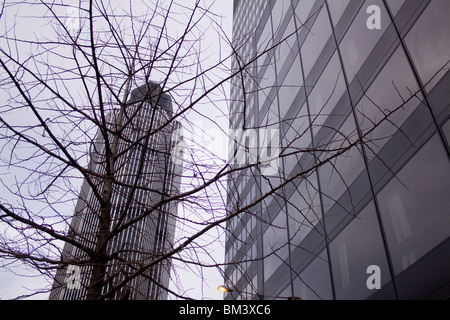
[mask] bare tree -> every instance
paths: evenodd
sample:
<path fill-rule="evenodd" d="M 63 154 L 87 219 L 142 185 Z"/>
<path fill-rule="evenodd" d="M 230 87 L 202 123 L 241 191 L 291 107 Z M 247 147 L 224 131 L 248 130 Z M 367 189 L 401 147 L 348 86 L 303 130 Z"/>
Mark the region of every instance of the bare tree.
<path fill-rule="evenodd" d="M 282 143 L 276 161 L 284 166 L 287 158 L 311 157 L 308 167 L 298 167 L 295 175 L 287 176 L 280 171 L 268 178 L 262 171 L 275 159 L 261 157 L 260 150 L 253 150 L 245 143 L 249 130 L 268 130 L 280 125 L 269 116 L 263 125 L 249 125 L 248 97 L 255 93 L 266 95 L 272 87 L 264 87 L 254 74 L 255 64 L 269 56 L 276 58 L 278 48 L 287 44 L 305 24 L 298 22 L 291 34 L 278 41 L 269 41 L 255 51 L 245 51 L 246 38 L 232 45 L 220 23 L 220 18 L 211 10 L 213 3 L 198 0 L 191 4 L 159 0 L 116 4 L 103 1 L 80 1 L 73 5 L 51 1 L 3 2 L 0 19 L 2 23 L 0 56 L 2 100 L 0 106 L 2 191 L 0 206 L 1 235 L 0 248 L 1 268 L 12 270 L 17 260 L 49 280 L 48 286 L 30 294 L 52 290 L 55 273 L 68 274 L 88 269 L 88 279 L 81 284 L 88 299 L 131 299 L 145 296 L 139 291 L 141 282 L 152 282 L 159 290 L 181 298 L 190 298 L 173 263 L 202 276 L 203 268 L 217 268 L 222 273 L 227 264 L 214 258 L 210 250 L 221 238 L 232 220 L 264 219 L 259 212 L 274 199 L 286 201 L 288 189 L 301 183 L 308 185 L 309 194 L 302 194 L 304 207 L 290 203 L 295 223 L 321 232 L 317 210 L 317 188 L 314 176 L 318 168 L 327 165 L 339 176 L 337 161 L 360 149 L 362 142 L 373 141 L 372 135 L 378 126 L 419 95 L 419 90 L 410 93 L 399 106 L 386 112 L 382 105 L 378 107 L 383 116 L 372 122 L 365 132 L 335 130 L 334 139 L 321 141 L 312 146 L 300 143 L 310 128 L 324 127 L 320 117 L 327 115 L 327 101 L 323 101 L 315 118 L 307 121 L 301 116 L 294 117 L 289 125 L 290 139 Z M 163 219 L 167 230 L 144 236 L 153 237 L 172 234 L 176 224 L 177 238 L 166 237 L 162 248 L 138 246 L 132 240 L 118 247 L 112 246 L 127 229 L 143 236 L 141 225 Z M 261 184 L 260 195 L 251 199 L 241 199 L 238 189 L 235 197 L 227 197 L 227 180 L 240 178 Z M 283 253 L 298 235 L 295 231 L 283 245 L 273 244 L 266 256 L 251 256 L 233 263 L 239 264 Z M 37 36 L 24 35 L 23 23 L 30 20 L 45 22 L 45 36 L 36 30 Z M 223 50 L 212 58 L 204 45 L 210 31 Z M 242 123 L 230 132 L 221 123 L 230 121 L 228 114 L 242 113 Z M 154 271 L 172 268 L 171 278 L 177 290 L 170 289 Z M 211 145 L 229 141 L 245 147 L 232 147 L 230 155 L 211 149 Z M 230 81 L 242 90 L 242 97 L 227 99 Z M 90 220 L 91 227 L 86 235 L 73 226 Z M 157 106 L 171 100 L 172 112 L 162 112 Z M 289 227 L 284 224 L 268 220 L 266 224 L 275 229 Z M 327 99 L 332 98 L 341 74 L 337 74 Z M 165 171 L 171 171 L 177 182 L 166 184 Z M 134 174 L 123 173 L 130 161 L 134 161 Z M 254 161 L 239 162 L 241 152 Z M 259 143 L 264 146 L 272 138 L 265 135 Z M 62 289 L 70 289 L 70 283 L 59 283 Z M 230 108 L 236 99 L 241 109 Z M 146 167 L 149 162 L 156 163 L 151 169 Z M 214 142 L 206 146 L 205 138 Z M 221 141 L 219 135 L 228 138 Z M 232 57 L 236 63 L 231 67 Z"/>

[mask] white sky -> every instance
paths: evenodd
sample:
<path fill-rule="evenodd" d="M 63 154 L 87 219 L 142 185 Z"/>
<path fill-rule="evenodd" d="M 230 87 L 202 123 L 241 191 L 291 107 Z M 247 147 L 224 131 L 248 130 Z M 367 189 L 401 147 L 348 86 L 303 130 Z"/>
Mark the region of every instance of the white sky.
<path fill-rule="evenodd" d="M 204 270 L 205 283 L 188 271 L 179 270 L 178 273 L 184 288 L 189 296 L 196 299 L 222 299 L 223 294 L 216 290 L 218 285 L 222 284 L 223 280 L 220 274 L 214 269 Z M 10 299 L 21 295 L 30 293 L 27 288 L 33 289 L 48 285 L 38 275 L 32 274 L 28 277 L 18 276 L 11 272 L 6 272 L 0 269 L 0 299 Z M 48 31 L 46 26 L 39 26 L 30 19 L 25 22 L 7 12 L 0 21 L 3 29 L 5 25 L 12 25 L 12 23 L 17 23 L 18 32 L 26 35 L 30 35 L 34 34 L 39 35 Z M 212 9 L 213 12 L 223 17 L 222 26 L 229 39 L 231 39 L 232 7 L 233 0 L 216 0 Z M 205 41 L 202 48 L 208 51 L 213 56 L 221 55 L 224 48 L 220 46 L 213 33 L 213 29 L 206 26 L 210 33 L 206 34 Z M 225 129 L 228 124 L 227 119 L 220 116 L 217 110 L 209 115 L 221 126 Z M 31 14 L 38 15 L 39 13 L 24 5 L 20 7 L 20 16 L 26 16 Z M 211 252 L 217 261 L 223 261 L 224 253 L 222 248 L 218 245 L 217 249 Z M 227 103 L 218 104 L 218 108 L 222 108 L 225 115 L 227 112 Z M 11 270 L 23 274 L 22 268 L 17 264 Z M 32 299 L 47 299 L 48 294 L 34 296 Z M 208 132 L 212 125 L 204 122 L 202 126 Z M 202 112 L 207 113 L 214 110 L 205 105 Z M 194 117 L 192 121 L 201 122 L 203 119 Z M 212 136 L 217 136 L 216 131 L 209 131 Z M 217 146 L 217 143 L 211 143 L 210 146 Z M 205 3 L 211 3 L 211 0 L 206 0 Z M 183 0 L 178 1 L 183 4 Z M 0 97 L 1 101 L 5 97 Z"/>

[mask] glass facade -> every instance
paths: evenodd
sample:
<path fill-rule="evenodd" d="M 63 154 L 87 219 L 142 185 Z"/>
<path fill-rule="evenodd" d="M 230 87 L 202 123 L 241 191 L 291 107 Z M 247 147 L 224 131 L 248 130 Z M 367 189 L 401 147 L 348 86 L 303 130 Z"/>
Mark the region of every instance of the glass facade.
<path fill-rule="evenodd" d="M 230 213 L 242 212 L 227 223 L 225 283 L 235 291 L 225 294 L 225 299 L 283 299 L 294 296 L 303 299 L 442 299 L 450 297 L 450 181 L 450 92 L 450 34 L 447 27 L 450 5 L 448 0 L 258 0 L 235 0 L 234 5 L 233 43 L 236 54 L 231 68 L 240 75 L 231 82 L 230 128 L 259 132 L 257 148 L 262 148 L 265 142 L 260 135 L 264 129 L 277 129 L 280 152 L 276 171 L 266 175 L 260 164 L 246 166 L 230 175 L 227 208 Z M 243 146 L 235 143 L 230 145 L 232 153 Z"/>

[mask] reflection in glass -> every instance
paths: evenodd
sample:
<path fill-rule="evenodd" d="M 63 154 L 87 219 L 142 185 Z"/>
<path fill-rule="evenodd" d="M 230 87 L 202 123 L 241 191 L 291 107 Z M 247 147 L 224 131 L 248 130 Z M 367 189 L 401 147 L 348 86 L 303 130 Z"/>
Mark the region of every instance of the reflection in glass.
<path fill-rule="evenodd" d="M 303 81 L 302 82 L 301 66 L 299 56 L 296 56 L 295 60 L 291 64 L 290 68 L 286 76 L 278 90 L 278 94 L 280 107 L 280 118 L 284 119 L 287 112 L 291 106 L 298 93 L 302 89 Z"/>
<path fill-rule="evenodd" d="M 387 0 L 389 7 L 393 15 L 395 16 L 398 12 L 402 6 L 405 2 L 405 0 Z"/>
<path fill-rule="evenodd" d="M 290 242 L 293 251 L 297 246 L 301 245 L 302 240 L 312 231 L 319 222 L 321 218 L 320 201 L 320 196 L 315 173 L 308 178 L 303 180 L 287 202 L 287 206 L 289 219 Z"/>
<path fill-rule="evenodd" d="M 360 127 L 363 134 L 371 130 L 391 112 L 387 120 L 385 120 L 371 133 L 367 137 L 366 145 L 367 143 L 369 153 L 368 157 L 370 161 L 374 156 L 389 140 L 392 136 L 413 112 L 421 101 L 416 97 L 411 99 L 407 104 L 403 102 L 410 99 L 412 95 L 418 91 L 418 86 L 415 80 L 414 76 L 403 49 L 399 46 L 366 93 L 357 106 L 356 111 Z"/>
<path fill-rule="evenodd" d="M 331 35 L 332 30 L 327 12 L 326 7 L 323 7 L 313 25 L 301 49 L 301 52 L 305 76 L 307 76 L 311 70 L 313 66 L 325 45 Z"/>
<path fill-rule="evenodd" d="M 317 0 L 302 0 L 301 2 L 300 0 L 295 10 L 295 16 L 297 19 L 298 26 L 299 28 L 301 24 L 305 24 L 308 20 L 311 10 L 314 5 L 316 1 Z"/>
<path fill-rule="evenodd" d="M 328 0 L 328 5 L 333 22 L 334 26 L 336 26 L 350 1 L 351 0 L 337 0 L 339 1 L 333 0 Z"/>
<path fill-rule="evenodd" d="M 384 247 L 378 220 L 373 202 L 371 202 L 363 210 L 333 241 L 330 245 L 330 253 L 334 278 L 336 294 L 337 299 L 365 299 L 375 292 L 368 289 L 366 283 L 369 276 L 367 273 L 367 267 L 375 265 L 381 268 L 381 285 L 383 286 L 390 281 L 390 273 L 387 258 Z"/>
<path fill-rule="evenodd" d="M 285 211 L 281 211 L 278 215 L 270 225 L 264 234 L 263 239 L 264 257 L 264 278 L 266 282 L 270 277 L 283 262 L 288 256 L 287 236 L 286 215 Z"/>
<path fill-rule="evenodd" d="M 288 177 L 299 173 L 293 170 L 300 160 L 305 151 L 309 148 L 311 141 L 311 137 L 310 128 L 306 105 L 302 106 L 299 113 L 294 119 L 290 119 L 288 128 L 285 136 L 282 142 L 282 152 L 284 164 L 284 172 L 286 177 Z"/>
<path fill-rule="evenodd" d="M 367 5 L 363 5 L 355 19 L 347 32 L 340 45 L 345 69 L 349 82 L 351 82 L 375 46 L 390 23 L 388 17 L 385 7 L 382 0 L 367 1 L 381 8 L 381 30 L 369 30 L 366 26 L 368 16 L 366 12 Z"/>
<path fill-rule="evenodd" d="M 322 195 L 324 210 L 326 213 L 341 196 L 365 168 L 365 164 L 359 147 L 353 147 L 341 155 L 331 160 L 319 168 L 319 174 L 321 181 Z M 356 127 L 354 121 L 354 117 L 350 115 L 338 131 L 327 148 L 332 151 L 321 156 L 321 160 L 325 160 L 335 155 L 340 149 L 348 146 L 350 142 L 356 141 L 357 137 Z"/>
<path fill-rule="evenodd" d="M 315 136 L 329 116 L 343 116 L 332 112 L 339 100 L 345 92 L 345 83 L 343 74 L 339 62 L 339 58 L 337 53 L 335 53 L 322 74 L 320 78 L 315 85 L 313 90 L 309 96 L 311 119 L 314 134 Z"/>
<path fill-rule="evenodd" d="M 447 142 L 450 146 L 450 118 L 443 126 L 442 128 L 445 136 L 447 140 Z"/>
<path fill-rule="evenodd" d="M 276 34 L 279 29 L 286 14 L 289 9 L 290 9 L 291 5 L 291 1 L 289 0 L 278 0 L 274 2 L 274 5 L 272 9 L 272 15 L 273 33 Z"/>
<path fill-rule="evenodd" d="M 448 70 L 450 57 L 450 36 L 448 18 L 450 15 L 450 1 L 446 0 L 432 0 L 414 26 L 409 32 L 405 39 L 407 45 L 410 53 L 421 78 L 424 84 L 430 83 L 426 88 L 429 92 Z M 443 71 L 439 72 L 443 67 Z"/>
<path fill-rule="evenodd" d="M 320 255 L 316 257 L 304 271 L 299 274 L 301 275 L 294 280 L 294 295 L 304 300 L 329 300 L 333 299 L 331 285 L 329 266 L 327 259 L 326 249 Z"/>
<path fill-rule="evenodd" d="M 384 188 L 378 195 L 378 199 L 384 227 L 385 228 L 395 272 L 399 273 L 407 268 L 448 237 L 450 226 L 450 216 L 448 212 L 450 205 L 450 172 L 449 161 L 444 151 L 443 145 L 438 135 L 434 135 L 422 148 Z"/>

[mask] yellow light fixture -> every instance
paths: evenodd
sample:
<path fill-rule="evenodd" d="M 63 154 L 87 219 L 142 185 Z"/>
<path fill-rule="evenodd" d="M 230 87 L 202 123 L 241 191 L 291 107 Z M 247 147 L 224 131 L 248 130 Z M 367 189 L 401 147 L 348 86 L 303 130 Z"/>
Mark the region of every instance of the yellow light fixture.
<path fill-rule="evenodd" d="M 230 292 L 234 291 L 233 290 L 224 285 L 222 285 L 216 288 L 221 292 L 225 293 Z"/>

